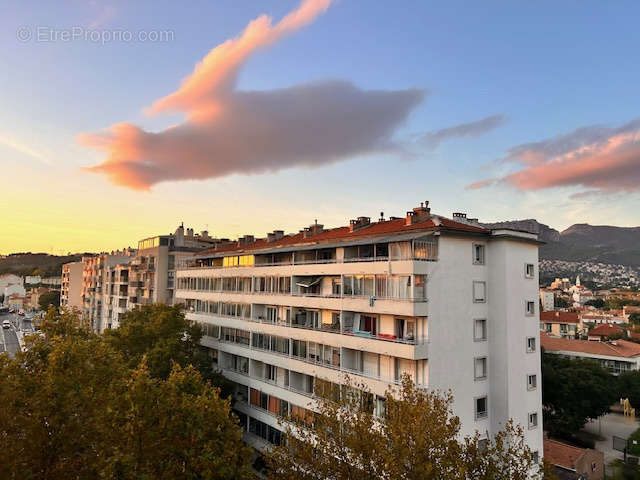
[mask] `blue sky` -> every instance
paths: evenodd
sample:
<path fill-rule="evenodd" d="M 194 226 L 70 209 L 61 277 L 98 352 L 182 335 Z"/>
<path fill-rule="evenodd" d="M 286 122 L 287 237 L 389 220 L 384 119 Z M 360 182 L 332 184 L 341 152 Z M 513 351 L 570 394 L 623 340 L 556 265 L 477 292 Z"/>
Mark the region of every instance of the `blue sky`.
<path fill-rule="evenodd" d="M 238 174 L 199 180 L 162 181 L 145 192 L 111 184 L 105 177 L 78 170 L 104 161 L 104 153 L 77 144 L 79 134 L 101 131 L 119 122 L 129 122 L 152 132 L 184 121 L 184 113 L 148 116 L 143 111 L 156 100 L 171 93 L 213 47 L 240 34 L 249 21 L 265 13 L 278 20 L 298 6 L 297 1 L 261 2 L 9 2 L 0 21 L 0 65 L 0 165 L 10 181 L 0 207 L 8 213 L 12 240 L 0 239 L 0 251 L 108 249 L 134 243 L 140 237 L 172 230 L 180 220 L 228 237 L 251 232 L 260 236 L 275 227 L 296 231 L 316 218 L 327 226 L 341 225 L 357 215 L 399 215 L 426 198 L 438 214 L 461 210 L 487 221 L 534 217 L 559 229 L 577 222 L 638 225 L 638 195 L 631 189 L 618 190 L 609 186 L 595 195 L 571 197 L 589 188 L 581 184 L 562 184 L 540 189 L 522 189 L 504 181 L 484 189 L 468 190 L 468 184 L 488 178 L 501 178 L 523 167 L 512 163 L 494 163 L 516 145 L 550 139 L 588 125 L 618 127 L 639 117 L 640 64 L 637 60 L 639 4 L 631 1 L 413 2 L 391 3 L 340 0 L 311 23 L 252 55 L 241 68 L 236 89 L 265 91 L 332 79 L 346 80 L 365 90 L 427 89 L 427 96 L 393 132 L 398 143 L 410 144 L 413 155 L 409 160 L 393 152 L 356 155 L 313 168 L 290 166 L 272 173 Z M 19 41 L 15 33 L 23 26 L 34 32 L 44 24 L 62 30 L 75 26 L 100 31 L 172 30 L 173 39 L 162 42 Z M 498 113 L 506 117 L 504 124 L 479 136 L 450 138 L 431 151 L 410 143 L 417 135 L 485 118 Z M 27 193 L 26 200 L 17 206 L 14 202 Z"/>

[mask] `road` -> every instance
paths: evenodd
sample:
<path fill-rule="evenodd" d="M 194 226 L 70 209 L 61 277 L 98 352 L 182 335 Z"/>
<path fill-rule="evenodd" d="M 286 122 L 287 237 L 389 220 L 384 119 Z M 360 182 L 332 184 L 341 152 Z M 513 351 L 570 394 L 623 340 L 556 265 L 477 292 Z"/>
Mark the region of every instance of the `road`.
<path fill-rule="evenodd" d="M 4 314 L 0 316 L 0 321 L 9 320 L 12 325 L 9 329 L 1 328 L 2 334 L 1 333 L 3 347 L 0 348 L 0 352 L 7 351 L 12 358 L 20 349 L 20 346 L 17 334 L 18 329 L 19 330 L 26 333 L 33 333 L 33 327 L 30 319 L 14 314 Z"/>

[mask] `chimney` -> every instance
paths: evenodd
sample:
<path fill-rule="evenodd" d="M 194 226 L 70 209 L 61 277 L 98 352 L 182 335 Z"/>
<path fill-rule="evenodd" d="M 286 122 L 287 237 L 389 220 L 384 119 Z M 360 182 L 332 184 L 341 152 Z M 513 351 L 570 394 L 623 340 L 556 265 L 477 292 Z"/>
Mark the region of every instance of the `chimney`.
<path fill-rule="evenodd" d="M 203 230 L 202 232 L 201 230 L 200 236 L 204 239 L 209 239 L 208 231 L 207 230 Z"/>
<path fill-rule="evenodd" d="M 465 219 L 467 218 L 467 214 L 466 213 L 458 212 L 453 212 L 452 217 L 455 219 Z"/>
<path fill-rule="evenodd" d="M 255 239 L 253 235 L 244 235 L 244 236 L 238 239 L 238 244 L 241 246 L 247 245 L 252 243 L 256 240 Z"/>
<path fill-rule="evenodd" d="M 323 232 L 324 231 L 323 226 L 322 224 L 318 224 L 316 219 L 315 223 L 308 227 L 304 228 L 303 233 L 303 238 L 308 238 Z"/>
<path fill-rule="evenodd" d="M 193 228 L 187 228 L 187 235 L 188 237 L 192 237 L 194 236 L 194 232 Z"/>
<path fill-rule="evenodd" d="M 352 232 L 363 228 L 369 225 L 370 225 L 370 217 L 361 216 L 357 218 L 357 219 L 353 220 L 355 219 L 350 220 L 349 230 Z"/>
<path fill-rule="evenodd" d="M 384 212 L 382 211 L 381 210 L 380 215 L 379 222 L 384 222 L 385 220 L 384 216 Z"/>
<path fill-rule="evenodd" d="M 408 211 L 405 220 L 405 225 L 411 225 L 427 220 L 431 217 L 429 205 L 428 201 L 424 202 L 421 202 L 420 207 L 413 208 L 412 211 Z"/>
<path fill-rule="evenodd" d="M 278 240 L 284 237 L 284 231 L 282 230 L 275 230 L 271 233 L 267 233 L 267 241 L 269 242 L 273 242 Z"/>

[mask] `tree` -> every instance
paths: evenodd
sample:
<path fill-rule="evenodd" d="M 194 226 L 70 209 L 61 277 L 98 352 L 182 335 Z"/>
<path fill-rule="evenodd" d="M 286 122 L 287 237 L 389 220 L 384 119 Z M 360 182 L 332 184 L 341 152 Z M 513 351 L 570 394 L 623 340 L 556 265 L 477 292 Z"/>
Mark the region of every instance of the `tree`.
<path fill-rule="evenodd" d="M 525 480 L 537 469 L 533 455 L 525 443 L 522 429 L 511 423 L 490 441 L 482 442 L 478 434 L 459 441 L 460 420 L 451 411 L 452 396 L 416 387 L 406 375 L 400 389 L 389 389 L 383 398 L 375 398 L 364 385 L 353 385 L 347 376 L 343 387 L 321 381 L 316 391 L 316 413 L 312 415 L 300 412 L 282 419 L 286 434 L 286 443 L 274 447 L 265 454 L 269 478 L 273 480 L 319 480 L 329 478 L 340 480 L 396 479 L 401 480 L 464 479 Z M 384 404 L 384 413 L 381 417 L 374 414 L 374 403 L 378 404 L 378 411 Z"/>
<path fill-rule="evenodd" d="M 544 426 L 552 435 L 563 437 L 570 436 L 584 426 L 589 419 L 595 418 L 608 412 L 609 408 L 617 398 L 615 378 L 595 361 L 588 359 L 571 359 L 551 354 L 542 353 L 542 382 Z"/>
<path fill-rule="evenodd" d="M 599 298 L 595 299 L 586 301 L 584 305 L 587 306 L 592 306 L 599 309 L 603 308 L 605 306 L 605 302 L 602 298 Z"/>
<path fill-rule="evenodd" d="M 617 381 L 617 387 L 620 398 L 628 398 L 632 406 L 637 409 L 640 408 L 640 371 L 628 371 L 618 376 Z"/>
<path fill-rule="evenodd" d="M 46 311 L 52 306 L 57 308 L 60 304 L 60 291 L 54 290 L 47 292 L 40 295 L 38 302 L 40 310 Z"/>
<path fill-rule="evenodd" d="M 555 296 L 554 301 L 554 307 L 557 308 L 566 308 L 570 307 L 570 304 L 563 298 L 559 296 Z"/>
<path fill-rule="evenodd" d="M 181 306 L 169 306 L 162 304 L 153 304 L 127 312 L 117 329 L 107 330 L 104 335 L 105 341 L 123 355 L 130 368 L 136 368 L 146 356 L 146 365 L 152 377 L 167 379 L 175 363 L 182 367 L 193 365 L 201 374 L 205 380 L 209 380 L 221 388 L 225 397 L 232 393 L 230 383 L 219 373 L 214 370 L 208 352 L 200 344 L 202 329 L 198 324 L 186 320 Z"/>
<path fill-rule="evenodd" d="M 640 324 L 640 313 L 631 313 L 629 316 L 629 321 L 634 324 Z"/>
<path fill-rule="evenodd" d="M 166 380 L 150 376 L 144 357 L 135 369 L 130 369 L 122 354 L 93 332 L 72 313 L 50 309 L 43 323 L 42 334 L 28 337 L 28 350 L 11 359 L 6 354 L 0 357 L 0 479 L 49 479 L 54 480 L 106 478 L 128 479 L 223 479 L 250 478 L 250 453 L 241 441 L 242 431 L 230 410 L 229 402 L 220 398 L 217 390 L 192 367 L 181 368 L 176 364 Z"/>

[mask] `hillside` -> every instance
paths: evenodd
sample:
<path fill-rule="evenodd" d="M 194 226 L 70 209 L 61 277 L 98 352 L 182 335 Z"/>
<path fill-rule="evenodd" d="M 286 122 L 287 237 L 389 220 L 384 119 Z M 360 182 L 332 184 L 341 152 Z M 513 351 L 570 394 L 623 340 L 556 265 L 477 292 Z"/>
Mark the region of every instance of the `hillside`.
<path fill-rule="evenodd" d="M 27 275 L 31 275 L 36 269 L 40 269 L 40 274 L 45 277 L 61 275 L 62 265 L 66 263 L 80 260 L 83 254 L 76 254 L 64 256 L 58 256 L 41 253 L 18 253 L 9 255 L 4 258 L 0 258 L 0 274 L 11 273 L 22 276 Z"/>

